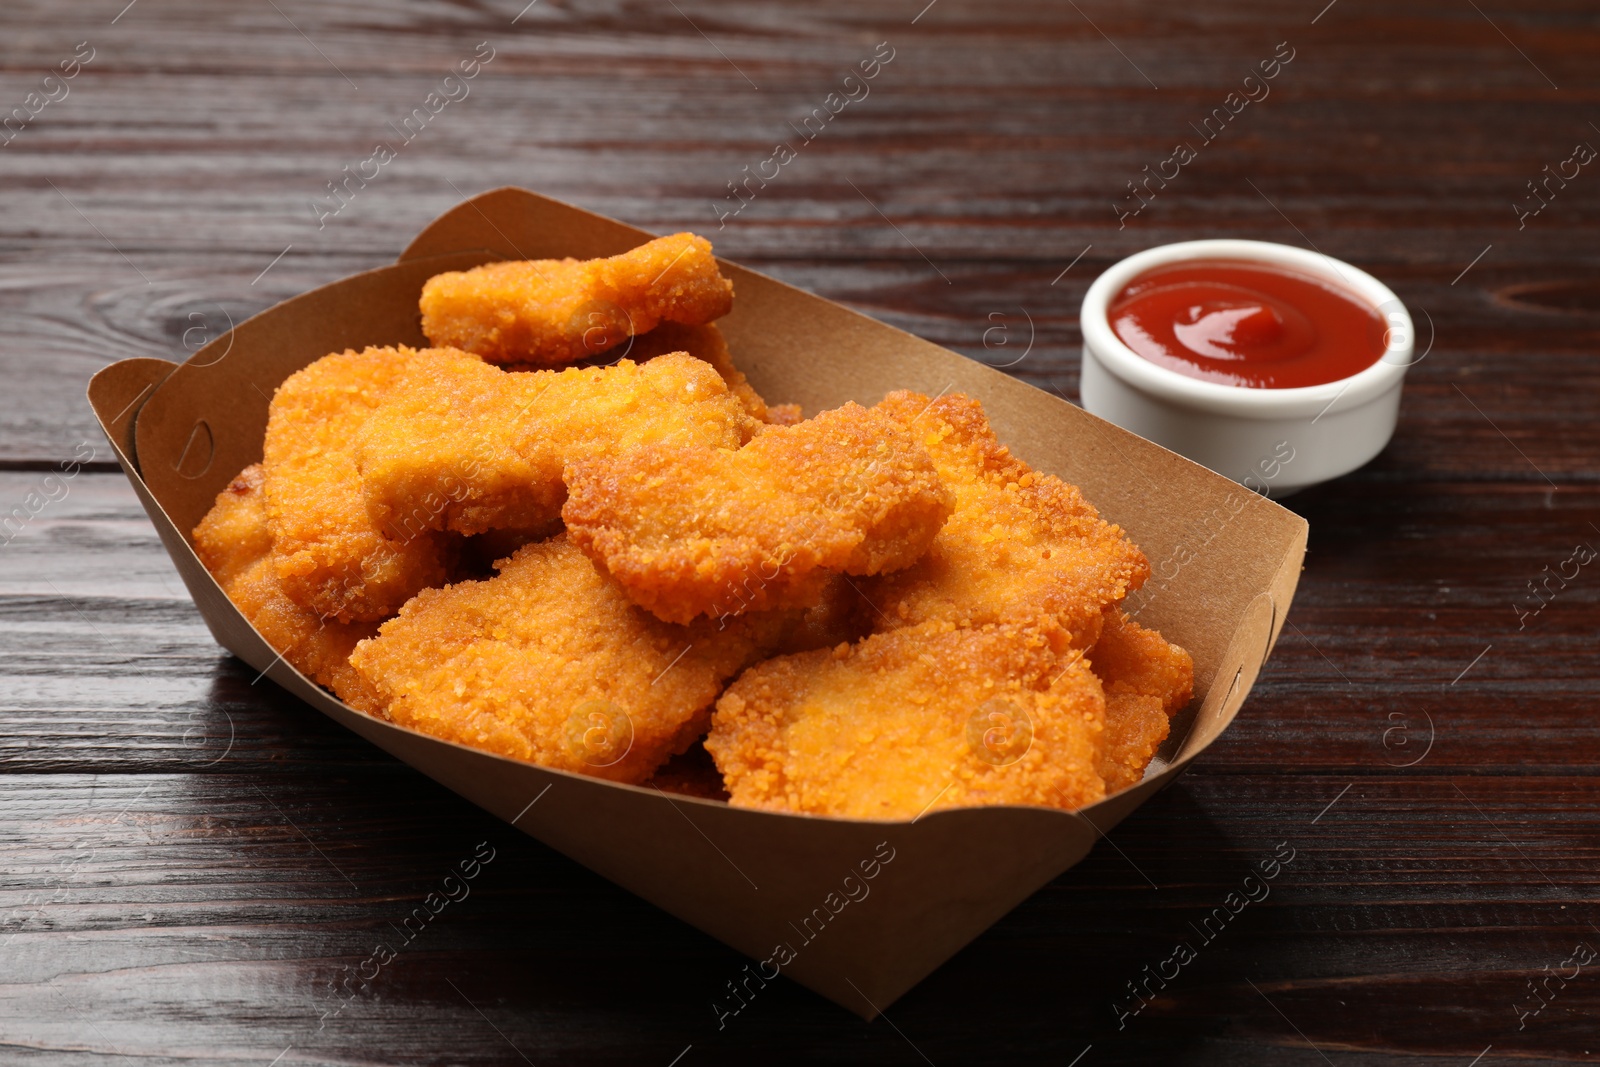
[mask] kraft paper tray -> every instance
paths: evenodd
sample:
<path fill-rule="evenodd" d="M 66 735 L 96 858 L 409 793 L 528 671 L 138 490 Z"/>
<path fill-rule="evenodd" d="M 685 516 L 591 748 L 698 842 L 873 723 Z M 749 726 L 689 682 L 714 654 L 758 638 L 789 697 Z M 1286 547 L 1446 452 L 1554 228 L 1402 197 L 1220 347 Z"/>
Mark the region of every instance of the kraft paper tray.
<path fill-rule="evenodd" d="M 1027 462 L 1069 481 L 1145 550 L 1156 574 L 1128 607 L 1195 656 L 1196 696 L 1142 783 L 1077 814 L 1029 806 L 939 810 L 911 822 L 876 822 L 751 811 L 548 769 L 442 741 L 351 710 L 282 661 L 223 594 L 192 550 L 189 533 L 235 473 L 260 459 L 270 394 L 285 377 L 328 352 L 386 344 L 425 345 L 416 304 L 422 282 L 434 273 L 504 259 L 606 256 L 633 248 L 652 234 L 526 191 L 507 187 L 464 202 L 424 229 L 395 265 L 355 275 L 274 306 L 202 348 L 182 365 L 151 358 L 124 359 L 93 377 L 88 396 L 118 456 L 216 640 L 273 681 L 399 759 L 561 852 L 758 961 L 788 958 L 781 972 L 866 1019 L 875 1015 L 1029 895 L 1082 859 L 1097 839 L 1177 775 L 1228 727 L 1272 649 L 1296 586 L 1308 533 L 1305 521 L 1235 483 L 991 368 L 760 274 L 724 262 L 736 289 L 735 309 L 719 323 L 740 366 L 763 396 L 813 412 L 851 401 L 871 405 L 892 389 L 963 392 L 982 401 L 1000 438 Z M 871 891 L 843 905 L 845 876 Z"/>

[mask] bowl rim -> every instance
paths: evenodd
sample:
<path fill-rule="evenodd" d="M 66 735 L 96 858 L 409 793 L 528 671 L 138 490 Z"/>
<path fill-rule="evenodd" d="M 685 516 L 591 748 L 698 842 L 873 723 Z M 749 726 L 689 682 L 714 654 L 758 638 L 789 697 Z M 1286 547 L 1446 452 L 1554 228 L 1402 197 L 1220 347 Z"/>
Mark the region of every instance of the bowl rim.
<path fill-rule="evenodd" d="M 1367 272 L 1325 254 L 1272 242 L 1221 237 L 1158 245 L 1122 259 L 1103 271 L 1086 292 L 1080 313 L 1085 359 L 1093 358 L 1126 385 L 1179 406 L 1244 417 L 1272 418 L 1319 415 L 1344 398 L 1346 408 L 1366 403 L 1400 386 L 1413 358 L 1415 331 L 1409 312 L 1393 291 Z M 1139 273 L 1178 262 L 1217 259 L 1239 260 L 1278 266 L 1330 282 L 1366 301 L 1388 321 L 1388 347 L 1376 362 L 1350 376 L 1312 386 L 1272 389 L 1227 384 L 1193 378 L 1142 358 L 1117 337 L 1107 317 L 1110 303 Z"/>

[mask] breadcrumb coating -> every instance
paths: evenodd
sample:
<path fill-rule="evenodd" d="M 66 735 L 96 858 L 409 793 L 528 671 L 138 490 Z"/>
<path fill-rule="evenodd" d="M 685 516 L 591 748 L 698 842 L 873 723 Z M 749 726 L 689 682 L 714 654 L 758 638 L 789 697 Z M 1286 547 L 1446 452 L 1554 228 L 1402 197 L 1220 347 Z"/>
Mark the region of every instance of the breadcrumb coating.
<path fill-rule="evenodd" d="M 857 818 L 907 819 L 935 809 L 992 804 L 1042 805 L 1073 810 L 1103 798 L 1106 789 L 1096 769 L 1105 706 L 1099 682 L 1080 658 L 1062 659 L 1049 634 L 1030 627 L 995 625 L 966 630 L 935 622 L 872 636 L 856 645 L 774 658 L 748 670 L 720 697 L 706 745 L 723 774 L 734 806 Z"/>
<path fill-rule="evenodd" d="M 1055 477 L 1034 471 L 998 442 L 979 403 L 959 393 L 933 398 L 902 390 L 889 394 L 875 409 L 903 426 L 928 452 L 954 498 L 954 510 L 923 559 L 910 568 L 862 583 L 862 592 L 876 609 L 879 628 L 913 626 L 936 618 L 962 625 L 1030 621 L 1046 615 L 1066 628 L 1074 645 L 1082 648 L 1096 637 L 1103 606 L 1117 602 L 1147 579 L 1150 567 L 1143 553 L 1116 526 L 1105 523 L 1077 489 Z"/>
<path fill-rule="evenodd" d="M 272 543 L 263 488 L 265 477 L 262 464 L 251 464 L 240 471 L 217 497 L 212 507 L 193 530 L 192 537 L 195 551 L 208 571 L 224 587 L 271 552 Z"/>
<path fill-rule="evenodd" d="M 748 415 L 763 423 L 770 421 L 769 409 L 764 400 L 749 383 L 744 373 L 736 366 L 720 329 L 713 323 L 698 326 L 664 323 L 647 333 L 634 338 L 632 345 L 621 345 L 615 350 L 620 358 L 628 358 L 641 363 L 671 352 L 684 352 L 711 365 L 723 379 L 729 391 L 739 402 Z"/>
<path fill-rule="evenodd" d="M 474 356 L 451 350 L 385 347 L 328 355 L 287 378 L 273 395 L 264 445 L 265 492 L 275 567 L 284 592 L 297 604 L 338 622 L 379 620 L 388 616 L 420 589 L 445 582 L 451 564 L 449 543 L 432 531 L 409 535 L 385 528 L 370 515 L 353 448 L 359 431 L 376 407 L 417 369 L 451 363 L 481 365 Z"/>
<path fill-rule="evenodd" d="M 1155 753 L 1170 731 L 1169 717 L 1187 704 L 1193 695 L 1193 662 L 1187 651 L 1133 621 L 1119 607 L 1106 608 L 1104 625 L 1100 637 L 1088 654 L 1094 673 L 1100 678 L 1106 695 L 1106 720 L 1105 741 L 1097 767 L 1110 792 L 1124 789 L 1140 781 Z"/>
<path fill-rule="evenodd" d="M 566 463 L 652 444 L 681 444 L 733 449 L 747 439 L 754 426 L 713 366 L 679 351 L 639 364 L 627 359 L 610 366 L 511 374 L 477 360 L 438 362 L 399 381 L 360 429 L 354 445 L 368 511 L 392 536 L 413 537 L 431 529 L 476 534 L 493 529 L 539 529 L 557 522 L 567 493 L 561 477 Z"/>
<path fill-rule="evenodd" d="M 664 620 L 682 623 L 698 616 L 813 605 L 831 574 L 870 575 L 906 567 L 923 555 L 950 511 L 950 500 L 928 455 L 895 422 L 853 403 L 791 427 L 769 427 L 740 450 L 687 446 L 655 446 L 571 461 L 567 468 L 568 501 L 562 513 L 572 540 L 617 579 L 636 601 Z"/>
<path fill-rule="evenodd" d="M 250 465 L 236 476 L 192 533 L 196 552 L 231 600 L 271 646 L 281 653 L 290 665 L 358 710 L 374 711 L 377 699 L 347 662 L 357 642 L 378 632 L 375 623 L 345 624 L 321 618 L 285 596 L 270 555 L 272 540 L 268 527 L 262 466 Z"/>
<path fill-rule="evenodd" d="M 420 299 L 423 332 L 434 345 L 459 347 L 494 363 L 528 363 L 557 367 L 601 353 L 629 337 L 650 331 L 662 322 L 701 325 L 729 313 L 733 296 L 733 283 L 721 275 L 708 240 L 688 232 L 655 239 L 619 256 L 583 261 L 574 259 L 501 262 L 434 276 L 424 284 Z"/>
<path fill-rule="evenodd" d="M 661 622 L 637 607 L 562 534 L 548 541 L 527 545 L 498 564 L 498 577 L 423 591 L 354 652 L 350 662 L 379 696 L 393 721 L 443 739 L 556 768 L 632 783 L 644 782 L 667 758 L 685 749 L 707 729 L 710 708 L 725 681 L 772 646 L 793 619 L 773 614 L 751 615 L 719 627 L 712 621 L 685 628 Z"/>

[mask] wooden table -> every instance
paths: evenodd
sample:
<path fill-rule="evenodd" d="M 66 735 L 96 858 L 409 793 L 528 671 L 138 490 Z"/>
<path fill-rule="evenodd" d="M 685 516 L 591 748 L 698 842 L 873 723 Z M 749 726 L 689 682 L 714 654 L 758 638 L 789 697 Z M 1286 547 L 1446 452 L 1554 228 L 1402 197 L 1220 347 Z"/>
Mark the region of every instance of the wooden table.
<path fill-rule="evenodd" d="M 1580 1062 L 1600 1054 L 1600 952 L 1598 565 L 1565 564 L 1580 543 L 1599 547 L 1600 171 L 1568 162 L 1579 142 L 1600 146 L 1600 22 L 1581 2 L 1139 2 L 647 3 L 202 0 L 22 0 L 0 8 L 0 108 L 24 108 L 2 137 L 0 513 L 45 497 L 0 550 L 0 1063 L 706 1064 L 711 1062 L 1328 1064 Z M 1131 251 L 1172 240 L 1228 234 L 1314 247 L 1369 269 L 1402 295 L 1434 343 L 1410 374 L 1398 436 L 1368 469 L 1288 502 L 1311 521 L 1311 552 L 1283 641 L 1235 726 L 1179 783 L 870 1025 L 785 982 L 719 1031 L 710 1003 L 743 959 L 435 786 L 276 691 L 214 645 L 89 415 L 82 388 L 95 369 L 126 355 L 180 358 L 228 324 L 323 282 L 390 261 L 414 231 L 465 195 L 518 183 L 658 231 L 697 228 L 724 254 L 1076 398 L 1079 299 L 1096 273 Z M 475 889 L 338 1011 L 337 985 L 404 914 L 482 841 L 495 851 Z M 743 210 L 717 224 L 729 191 L 834 90 L 882 41 L 894 57 Z M 312 208 L 482 43 L 493 57 L 334 217 Z M 1296 859 L 1210 943 L 1194 927 L 1283 842 Z M 1127 989 L 1187 938 L 1199 957 L 1134 1016 Z M 1196 127 L 1274 55 L 1293 55 L 1211 142 Z M 1182 140 L 1199 156 L 1133 215 L 1129 188 Z"/>

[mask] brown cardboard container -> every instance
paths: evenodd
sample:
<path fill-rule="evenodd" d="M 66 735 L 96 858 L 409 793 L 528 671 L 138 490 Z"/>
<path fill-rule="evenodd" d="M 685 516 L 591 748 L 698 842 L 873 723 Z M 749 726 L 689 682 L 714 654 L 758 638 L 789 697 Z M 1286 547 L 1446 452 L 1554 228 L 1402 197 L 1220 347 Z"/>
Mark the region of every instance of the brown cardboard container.
<path fill-rule="evenodd" d="M 217 641 L 281 686 L 398 758 L 577 861 L 728 944 L 784 974 L 869 1019 L 1028 896 L 1082 859 L 1098 837 L 1171 781 L 1230 724 L 1273 645 L 1295 589 L 1308 533 L 1304 520 L 1220 476 L 998 371 L 757 273 L 724 263 L 736 286 L 735 310 L 720 323 L 740 366 L 768 400 L 800 402 L 809 413 L 850 401 L 872 404 L 893 388 L 963 392 L 982 400 L 1001 439 L 1027 461 L 1076 485 L 1147 552 L 1156 575 L 1128 607 L 1195 656 L 1196 696 L 1142 783 L 1079 813 L 1020 806 L 938 811 L 910 822 L 875 822 L 749 811 L 556 771 L 445 742 L 351 710 L 284 663 L 226 598 L 191 549 L 190 532 L 235 472 L 260 459 L 270 395 L 283 378 L 329 352 L 372 344 L 424 344 L 417 306 L 420 286 L 432 274 L 495 260 L 617 254 L 654 235 L 523 190 L 507 187 L 464 202 L 424 229 L 395 265 L 359 274 L 284 302 L 219 337 L 181 365 L 146 357 L 118 362 L 94 376 L 88 396 L 127 473 Z M 734 1007 L 725 989 L 706 993 Z"/>

